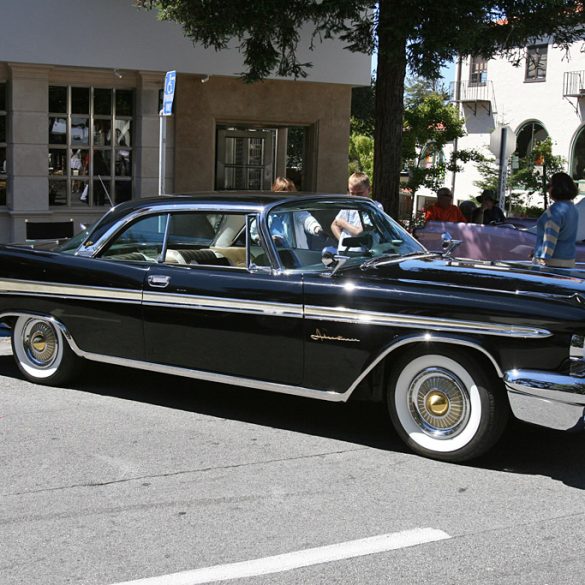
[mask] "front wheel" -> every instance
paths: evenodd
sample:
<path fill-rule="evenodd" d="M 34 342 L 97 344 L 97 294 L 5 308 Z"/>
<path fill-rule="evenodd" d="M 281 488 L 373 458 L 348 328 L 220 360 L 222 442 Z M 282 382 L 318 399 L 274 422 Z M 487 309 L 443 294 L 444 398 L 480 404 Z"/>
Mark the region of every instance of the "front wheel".
<path fill-rule="evenodd" d="M 413 451 L 431 458 L 455 462 L 469 460 L 486 452 L 500 437 L 506 425 L 509 410 L 500 381 L 483 363 L 463 351 L 440 349 L 426 353 L 418 348 L 404 355 L 393 367 L 387 394 L 389 412 L 394 426 L 402 439 Z"/>
<path fill-rule="evenodd" d="M 20 371 L 29 381 L 49 385 L 60 385 L 70 380 L 76 372 L 79 359 L 70 349 L 59 328 L 50 321 L 41 317 L 21 316 L 16 320 L 12 332 L 12 347 L 15 360 Z"/>

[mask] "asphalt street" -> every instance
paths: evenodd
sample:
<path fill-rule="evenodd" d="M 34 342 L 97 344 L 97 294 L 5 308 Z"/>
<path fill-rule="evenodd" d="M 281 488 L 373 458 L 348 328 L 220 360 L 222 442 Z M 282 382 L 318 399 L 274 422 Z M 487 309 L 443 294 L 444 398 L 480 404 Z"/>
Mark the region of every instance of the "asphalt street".
<path fill-rule="evenodd" d="M 82 379 L 67 388 L 49 388 L 24 382 L 13 362 L 7 338 L 0 341 L 0 585 L 63 584 L 108 585 L 180 573 L 151 583 L 207 582 L 252 560 L 252 572 L 230 583 L 263 584 L 467 584 L 582 584 L 585 571 L 585 450 L 585 438 L 515 423 L 491 454 L 467 466 L 430 461 L 406 452 L 378 406 L 360 403 L 340 405 L 89 364 Z M 331 545 L 367 546 L 379 535 L 389 535 L 399 544 L 393 549 L 331 559 Z M 436 540 L 422 538 L 407 547 L 407 535 L 440 535 Z M 276 572 L 259 574 L 271 562 Z M 311 553 L 316 561 L 307 565 Z"/>

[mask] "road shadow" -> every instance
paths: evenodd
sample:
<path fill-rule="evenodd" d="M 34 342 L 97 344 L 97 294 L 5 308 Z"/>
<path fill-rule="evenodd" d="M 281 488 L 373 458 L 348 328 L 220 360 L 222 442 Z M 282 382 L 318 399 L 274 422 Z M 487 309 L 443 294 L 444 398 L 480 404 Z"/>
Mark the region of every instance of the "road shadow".
<path fill-rule="evenodd" d="M 553 479 L 560 481 L 566 485 L 580 489 L 585 489 L 585 433 L 556 431 L 513 420 L 501 440 L 488 454 L 474 462 L 474 466 L 511 473 L 547 476 Z"/>
<path fill-rule="evenodd" d="M 239 387 L 190 379 L 95 363 L 86 362 L 82 377 L 67 387 L 89 393 L 149 404 L 226 419 L 244 422 L 349 442 L 379 449 L 400 452 L 409 452 L 392 429 L 383 405 L 364 402 L 334 403 Z M 0 356 L 0 376 L 22 378 L 11 356 Z"/>
<path fill-rule="evenodd" d="M 71 388 L 89 393 L 161 406 L 200 414 L 333 439 L 383 450 L 402 453 L 409 452 L 392 428 L 383 405 L 364 402 L 332 403 L 201 381 L 88 362 L 83 375 Z M 574 488 L 585 489 L 585 434 L 553 431 L 512 420 L 502 439 L 485 456 L 463 465 L 509 473 L 547 476 Z M 0 376 L 21 378 L 11 356 L 0 356 Z"/>

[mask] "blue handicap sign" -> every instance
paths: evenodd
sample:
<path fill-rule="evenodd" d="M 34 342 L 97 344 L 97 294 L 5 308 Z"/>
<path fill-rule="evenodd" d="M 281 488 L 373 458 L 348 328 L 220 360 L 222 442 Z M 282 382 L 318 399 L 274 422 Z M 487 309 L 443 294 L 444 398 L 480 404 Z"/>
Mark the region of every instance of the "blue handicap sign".
<path fill-rule="evenodd" d="M 176 82 L 176 70 L 166 72 L 164 88 L 163 109 L 163 115 L 168 116 L 172 115 L 172 108 L 175 90 Z"/>

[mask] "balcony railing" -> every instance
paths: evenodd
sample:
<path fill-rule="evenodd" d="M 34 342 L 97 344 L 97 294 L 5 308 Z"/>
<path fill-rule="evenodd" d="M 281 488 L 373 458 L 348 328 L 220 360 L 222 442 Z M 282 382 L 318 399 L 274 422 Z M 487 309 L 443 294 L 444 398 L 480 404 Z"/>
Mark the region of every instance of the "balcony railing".
<path fill-rule="evenodd" d="M 496 105 L 495 96 L 493 88 L 493 83 L 489 81 L 474 83 L 466 81 L 455 81 L 450 83 L 450 98 L 453 102 L 473 105 L 477 108 L 477 105 L 483 105 L 488 109 L 488 113 L 496 113 Z"/>
<path fill-rule="evenodd" d="M 565 72 L 563 78 L 563 97 L 585 97 L 585 69 L 580 71 Z"/>

